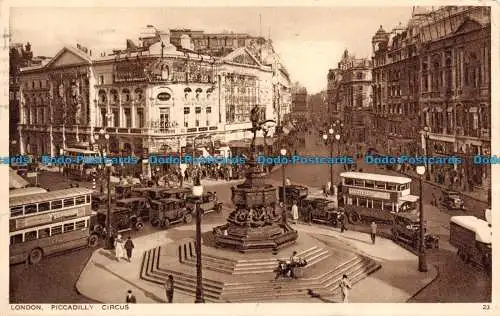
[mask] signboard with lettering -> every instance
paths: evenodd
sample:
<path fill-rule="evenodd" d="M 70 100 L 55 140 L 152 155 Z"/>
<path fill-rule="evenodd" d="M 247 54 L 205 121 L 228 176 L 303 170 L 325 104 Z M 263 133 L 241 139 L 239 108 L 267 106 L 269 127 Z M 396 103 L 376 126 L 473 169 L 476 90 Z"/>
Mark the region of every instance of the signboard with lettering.
<path fill-rule="evenodd" d="M 90 207 L 86 206 L 83 206 L 76 209 L 67 210 L 45 214 L 30 216 L 16 220 L 15 229 L 19 229 L 51 223 L 51 222 L 62 221 L 73 218 L 82 217 L 88 215 L 90 215 L 91 211 Z"/>
<path fill-rule="evenodd" d="M 144 65 L 142 63 L 134 61 L 126 61 L 115 64 L 114 75 L 114 81 L 117 82 L 143 81 L 147 79 L 144 69 Z"/>
<path fill-rule="evenodd" d="M 389 192 L 384 192 L 365 190 L 359 189 L 349 188 L 349 195 L 368 197 L 370 197 L 380 199 L 390 200 L 391 196 Z"/>

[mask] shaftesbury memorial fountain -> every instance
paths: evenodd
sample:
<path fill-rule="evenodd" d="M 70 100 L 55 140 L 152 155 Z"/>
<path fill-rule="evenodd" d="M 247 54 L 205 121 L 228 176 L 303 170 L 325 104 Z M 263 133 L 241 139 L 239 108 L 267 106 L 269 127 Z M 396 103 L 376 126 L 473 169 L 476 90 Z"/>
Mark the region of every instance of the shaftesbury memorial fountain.
<path fill-rule="evenodd" d="M 226 224 L 210 229 L 204 235 L 201 247 L 203 279 L 203 294 L 206 302 L 257 302 L 291 300 L 298 302 L 307 302 L 330 297 L 339 297 L 339 289 L 338 285 L 343 274 L 347 274 L 353 284 L 379 268 L 380 264 L 357 253 L 355 249 L 334 238 L 301 232 L 300 237 L 297 231 L 282 220 L 281 211 L 276 209 L 277 196 L 275 187 L 264 182 L 262 168 L 256 161 L 255 141 L 257 133 L 266 122 L 259 122 L 256 106 L 252 111 L 251 116 L 253 137 L 246 178 L 243 183 L 232 188 L 232 198 L 235 208 L 229 215 Z M 150 249 L 144 253 L 140 274 L 140 279 L 146 282 L 143 287 L 154 289 L 145 284 L 153 283 L 162 286 L 169 274 L 174 276 L 176 290 L 194 295 L 196 286 L 196 255 L 193 251 L 193 244 L 194 231 L 182 230 L 174 234 L 175 227 L 166 232 L 171 236 L 182 233 L 186 238 Z M 300 279 L 276 278 L 279 260 L 287 260 L 294 250 L 301 259 L 307 260 L 307 265 L 302 269 Z"/>
<path fill-rule="evenodd" d="M 247 163 L 248 169 L 245 182 L 232 188 L 232 201 L 235 206 L 235 210 L 231 212 L 227 220 L 227 224 L 214 229 L 216 236 L 216 243 L 218 247 L 230 248 L 244 252 L 254 251 L 277 250 L 294 243 L 298 237 L 298 232 L 282 221 L 281 212 L 276 209 L 277 198 L 276 189 L 273 185 L 266 184 L 263 178 L 265 174 L 261 165 L 257 165 L 255 144 L 257 132 L 261 129 L 263 124 L 272 121 L 258 122 L 258 107 L 253 107 L 251 115 L 253 137 L 250 149 L 250 158 Z"/>

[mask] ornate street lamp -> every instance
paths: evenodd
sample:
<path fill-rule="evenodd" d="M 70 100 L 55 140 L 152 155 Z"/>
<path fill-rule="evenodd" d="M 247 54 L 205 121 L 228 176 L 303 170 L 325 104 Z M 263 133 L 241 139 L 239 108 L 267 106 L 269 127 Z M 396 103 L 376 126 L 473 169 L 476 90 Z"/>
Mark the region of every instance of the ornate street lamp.
<path fill-rule="evenodd" d="M 283 205 L 282 216 L 283 224 L 286 225 L 287 223 L 287 217 L 286 198 L 286 164 L 283 164 L 282 169 L 282 199 Z M 281 156 L 284 158 L 287 154 L 287 150 L 283 147 L 280 151 Z"/>
<path fill-rule="evenodd" d="M 97 142 L 102 161 L 103 166 L 103 170 L 107 170 L 107 205 L 106 228 L 107 232 L 106 237 L 106 249 L 112 249 L 113 247 L 111 231 L 111 177 L 111 160 L 107 161 L 106 156 L 106 152 L 109 152 L 109 141 L 110 135 L 106 133 L 104 129 L 101 129 L 98 134 L 95 134 L 94 137 L 95 141 Z"/>
<path fill-rule="evenodd" d="M 200 182 L 199 174 L 197 174 L 194 179 L 192 190 L 193 197 L 196 197 L 195 207 L 196 215 L 196 277 L 197 275 L 196 284 L 196 296 L 195 303 L 204 303 L 203 293 L 202 274 L 202 265 L 201 242 L 201 209 L 199 206 L 199 200 L 203 194 L 203 187 Z"/>
<path fill-rule="evenodd" d="M 323 134 L 323 139 L 325 142 L 330 142 L 330 156 L 333 160 L 333 156 L 334 144 L 335 140 L 338 141 L 338 148 L 337 155 L 339 155 L 340 151 L 340 143 L 341 133 L 344 125 L 343 124 L 340 120 L 336 120 L 328 131 L 328 134 Z M 333 164 L 334 163 L 330 164 L 330 193 L 333 193 L 334 179 Z"/>
<path fill-rule="evenodd" d="M 419 255 L 419 259 L 418 263 L 420 272 L 427 272 L 427 264 L 425 246 L 425 230 L 424 219 L 423 196 L 423 175 L 425 174 L 426 170 L 425 166 L 421 165 L 416 167 L 416 171 L 420 176 L 420 195 L 419 199 L 420 209 L 419 215 L 420 221 L 420 232 Z"/>

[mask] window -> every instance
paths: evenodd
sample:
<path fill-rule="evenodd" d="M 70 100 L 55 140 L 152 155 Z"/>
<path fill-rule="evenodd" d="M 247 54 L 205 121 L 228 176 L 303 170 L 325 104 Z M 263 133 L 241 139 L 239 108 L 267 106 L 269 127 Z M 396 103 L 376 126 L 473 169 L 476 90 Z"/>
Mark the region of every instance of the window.
<path fill-rule="evenodd" d="M 74 204 L 74 199 L 72 198 L 67 198 L 69 199 L 65 199 L 63 202 L 64 207 L 73 206 Z"/>
<path fill-rule="evenodd" d="M 353 179 L 345 178 L 344 180 L 344 184 L 347 185 L 354 185 L 354 181 Z"/>
<path fill-rule="evenodd" d="M 24 213 L 25 215 L 35 213 L 37 212 L 37 205 L 35 204 L 28 204 L 30 205 L 25 205 L 25 213 Z"/>
<path fill-rule="evenodd" d="M 118 92 L 115 90 L 111 90 L 110 95 L 111 93 L 111 102 L 113 103 L 117 103 L 118 101 Z"/>
<path fill-rule="evenodd" d="M 396 185 L 394 184 L 387 184 L 386 187 L 387 190 L 394 191 L 396 190 Z"/>
<path fill-rule="evenodd" d="M 365 187 L 368 188 L 373 188 L 375 187 L 375 183 L 372 181 L 365 181 Z"/>
<path fill-rule="evenodd" d="M 206 113 L 209 114 L 212 112 L 211 109 L 211 107 L 207 107 L 206 109 Z"/>
<path fill-rule="evenodd" d="M 64 224 L 64 232 L 74 231 L 75 229 L 75 223 L 68 223 Z"/>
<path fill-rule="evenodd" d="M 62 233 L 62 225 L 58 225 L 51 228 L 51 236 L 57 235 Z"/>
<path fill-rule="evenodd" d="M 138 88 L 135 91 L 136 101 L 142 101 L 143 99 L 143 93 L 142 89 Z"/>
<path fill-rule="evenodd" d="M 137 111 L 137 116 L 138 124 L 137 122 L 138 128 L 143 128 L 144 126 L 144 110 L 142 108 L 138 108 Z"/>
<path fill-rule="evenodd" d="M 124 108 L 124 112 L 126 125 L 125 127 L 129 128 L 132 127 L 131 114 L 131 109 L 126 108 L 125 110 Z"/>
<path fill-rule="evenodd" d="M 169 127 L 169 108 L 160 108 L 160 128 L 165 129 Z"/>
<path fill-rule="evenodd" d="M 54 209 L 58 209 L 62 208 L 62 201 L 60 200 L 55 200 L 57 201 L 52 201 L 51 203 L 51 207 L 54 211 Z"/>
<path fill-rule="evenodd" d="M 104 84 L 104 76 L 102 75 L 100 76 L 99 77 L 99 84 L 102 85 Z"/>
<path fill-rule="evenodd" d="M 367 206 L 367 200 L 363 198 L 358 198 L 358 206 L 365 207 Z"/>
<path fill-rule="evenodd" d="M 385 211 L 392 212 L 393 208 L 392 210 L 392 204 L 390 203 L 384 203 L 383 206 L 383 210 Z"/>
<path fill-rule="evenodd" d="M 25 235 L 24 240 L 25 238 L 25 242 L 30 241 L 36 240 L 37 238 L 37 232 L 36 230 L 34 231 L 26 232 Z"/>
<path fill-rule="evenodd" d="M 354 184 L 355 186 L 359 186 L 363 187 L 364 185 L 364 180 L 362 180 L 356 179 L 355 181 L 354 179 Z"/>
<path fill-rule="evenodd" d="M 11 245 L 18 244 L 23 242 L 23 235 L 21 234 L 17 234 L 10 237 L 10 243 Z"/>
<path fill-rule="evenodd" d="M 357 75 L 357 79 L 364 79 L 364 74 L 362 72 L 358 72 Z"/>
<path fill-rule="evenodd" d="M 40 229 L 38 232 L 39 239 L 41 238 L 45 238 L 50 236 L 50 228 L 43 228 L 45 229 Z"/>
<path fill-rule="evenodd" d="M 130 102 L 131 100 L 130 91 L 128 89 L 124 89 L 123 91 L 122 89 L 122 93 L 123 101 L 126 102 Z"/>
<path fill-rule="evenodd" d="M 209 126 L 210 124 L 210 122 L 207 118 L 206 122 L 206 126 Z"/>
<path fill-rule="evenodd" d="M 85 202 L 85 196 L 78 196 L 80 197 L 76 197 L 75 202 L 76 200 L 76 205 L 85 204 L 86 200 Z"/>
<path fill-rule="evenodd" d="M 184 122 L 184 127 L 189 127 L 189 125 L 187 121 Z"/>
<path fill-rule="evenodd" d="M 382 209 L 382 202 L 380 201 L 374 200 L 373 203 L 373 208 L 376 209 Z"/>
<path fill-rule="evenodd" d="M 9 216 L 13 217 L 22 216 L 23 214 L 23 208 L 22 206 L 20 207 L 15 207 L 10 209 L 10 213 L 11 215 Z"/>
<path fill-rule="evenodd" d="M 375 185 L 376 188 L 379 189 L 385 189 L 386 187 L 385 188 L 385 183 L 381 182 L 376 182 Z"/>
<path fill-rule="evenodd" d="M 188 107 L 184 107 L 184 113 L 185 115 L 190 114 L 190 108 Z"/>
<path fill-rule="evenodd" d="M 45 202 L 43 203 L 39 203 L 38 206 L 38 211 L 41 212 L 49 211 L 50 209 L 50 204 L 49 202 Z"/>
<path fill-rule="evenodd" d="M 103 127 L 107 127 L 107 111 L 104 107 L 102 110 L 101 108 L 101 124 Z"/>
<path fill-rule="evenodd" d="M 197 120 L 199 119 L 195 120 L 195 126 L 198 127 L 199 127 L 199 120 Z"/>
<path fill-rule="evenodd" d="M 82 221 L 77 221 L 75 224 L 75 230 L 84 229 L 86 226 L 86 221 L 84 220 L 80 220 Z"/>
<path fill-rule="evenodd" d="M 196 107 L 195 109 L 195 113 L 198 114 L 202 113 L 201 112 L 201 107 Z"/>
<path fill-rule="evenodd" d="M 119 111 L 118 109 L 114 109 L 113 111 L 114 127 L 120 127 L 120 118 Z"/>

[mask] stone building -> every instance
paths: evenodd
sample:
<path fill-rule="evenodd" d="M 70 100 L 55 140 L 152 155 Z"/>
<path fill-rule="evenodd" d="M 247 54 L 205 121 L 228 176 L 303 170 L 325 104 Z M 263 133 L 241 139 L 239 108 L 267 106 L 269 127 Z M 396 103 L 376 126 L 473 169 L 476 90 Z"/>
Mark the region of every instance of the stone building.
<path fill-rule="evenodd" d="M 453 180 L 455 188 L 470 190 L 483 190 L 489 187 L 491 176 L 491 167 L 472 164 L 472 156 L 479 154 L 490 155 L 491 145 L 491 119 L 490 56 L 491 48 L 490 7 L 447 6 L 432 10 L 420 7 L 415 8 L 411 19 L 406 27 L 397 29 L 389 34 L 380 29 L 373 38 L 374 47 L 375 107 L 376 126 L 378 126 L 378 141 L 382 143 L 388 131 L 404 142 L 406 138 L 415 137 L 420 151 L 429 156 L 457 156 L 463 158 L 464 163 L 452 166 L 430 166 L 428 173 L 430 179 L 449 186 Z M 397 143 L 386 146 L 393 149 L 399 150 Z M 419 116 L 419 126 L 411 124 Z M 428 133 L 424 132 L 424 128 L 428 128 Z"/>
<path fill-rule="evenodd" d="M 309 117 L 310 111 L 308 105 L 308 96 L 307 89 L 296 82 L 292 87 L 292 107 L 291 112 L 292 116 L 299 117 Z"/>
<path fill-rule="evenodd" d="M 370 114 L 372 106 L 372 71 L 371 73 L 372 64 L 370 60 L 365 58 L 357 58 L 345 50 L 339 63 L 337 69 L 333 69 L 329 70 L 328 77 L 327 93 L 328 105 L 332 115 L 331 120 L 340 119 L 344 122 L 344 134 L 349 143 L 361 146 L 367 142 L 371 129 L 370 118 Z"/>
<path fill-rule="evenodd" d="M 127 49 L 116 50 L 111 54 L 92 55 L 92 51 L 81 46 L 77 48 L 65 47 L 45 65 L 24 68 L 19 76 L 21 121 L 19 127 L 21 153 L 47 154 L 58 155 L 64 149 L 78 148 L 95 149 L 93 135 L 104 128 L 110 136 L 110 153 L 117 155 L 134 154 L 138 156 L 149 154 L 176 152 L 194 142 L 195 136 L 197 146 L 207 146 L 217 141 L 223 143 L 251 136 L 243 130 L 250 128 L 250 110 L 255 105 L 260 106 L 262 119 L 277 119 L 273 102 L 274 78 L 278 78 L 272 65 L 265 65 L 244 46 L 220 57 L 194 52 L 191 38 L 184 36 L 180 45 L 173 45 L 169 33 L 150 29 L 141 35 L 139 46 L 127 39 Z"/>

